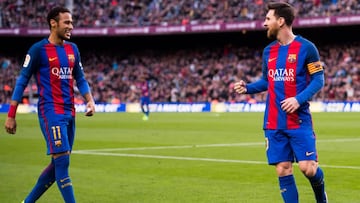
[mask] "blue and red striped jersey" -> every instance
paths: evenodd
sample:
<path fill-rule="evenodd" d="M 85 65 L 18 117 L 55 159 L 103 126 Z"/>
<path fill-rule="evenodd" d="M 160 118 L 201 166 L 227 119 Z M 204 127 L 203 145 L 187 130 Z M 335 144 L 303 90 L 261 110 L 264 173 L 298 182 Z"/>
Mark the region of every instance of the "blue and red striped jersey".
<path fill-rule="evenodd" d="M 141 91 L 141 96 L 144 97 L 149 97 L 150 95 L 150 93 L 149 82 L 146 80 L 144 81 L 139 84 Z"/>
<path fill-rule="evenodd" d="M 305 124 L 312 125 L 312 120 L 309 108 L 308 100 L 323 86 L 323 81 L 319 81 L 315 89 L 317 91 L 306 91 L 306 95 L 300 95 L 307 88 L 314 88 L 316 86 L 308 86 L 314 80 L 322 80 L 323 76 L 324 72 L 323 67 L 320 61 L 320 57 L 317 49 L 313 43 L 306 39 L 300 36 L 296 36 L 294 40 L 290 44 L 282 46 L 276 41 L 269 44 L 263 51 L 263 62 L 262 66 L 263 76 L 260 82 L 257 82 L 247 85 L 247 93 L 251 94 L 267 90 L 268 92 L 264 117 L 264 129 L 296 129 L 300 127 L 300 124 Z M 281 109 L 281 101 L 290 97 L 296 97 L 300 105 L 299 109 L 295 113 L 288 114 Z M 320 74 L 322 77 L 313 77 Z"/>
<path fill-rule="evenodd" d="M 80 54 L 76 44 L 66 41 L 62 46 L 51 44 L 46 38 L 32 45 L 27 53 L 19 78 L 18 77 L 15 88 L 12 99 L 20 102 L 24 91 L 32 75 L 34 75 L 37 84 L 39 97 L 38 104 L 38 108 L 39 112 L 49 112 L 56 114 L 70 114 L 75 115 L 74 100 L 74 86 L 75 80 L 80 93 L 83 95 L 90 92 L 90 88 L 85 78 L 82 65 L 81 64 Z"/>

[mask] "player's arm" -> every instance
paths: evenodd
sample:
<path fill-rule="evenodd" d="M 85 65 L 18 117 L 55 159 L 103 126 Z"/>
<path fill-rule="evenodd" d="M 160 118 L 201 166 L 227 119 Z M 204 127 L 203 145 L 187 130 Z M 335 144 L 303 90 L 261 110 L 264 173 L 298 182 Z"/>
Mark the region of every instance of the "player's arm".
<path fill-rule="evenodd" d="M 297 101 L 298 101 L 300 105 L 311 99 L 311 97 L 313 97 L 324 85 L 324 74 L 322 73 L 315 73 L 317 74 L 312 74 L 310 78 L 311 78 L 309 85 L 299 94 L 295 97 Z"/>
<path fill-rule="evenodd" d="M 92 95 L 89 91 L 88 93 L 85 93 L 84 97 L 87 103 L 86 106 L 87 111 L 86 111 L 85 115 L 88 116 L 92 116 L 95 112 L 95 103 Z"/>
<path fill-rule="evenodd" d="M 267 70 L 267 64 L 265 60 L 265 58 L 263 55 L 262 73 L 262 77 L 258 80 L 252 83 L 247 84 L 242 80 L 234 84 L 234 89 L 237 93 L 242 94 L 253 94 L 265 91 L 268 89 Z"/>
<path fill-rule="evenodd" d="M 262 77 L 262 78 L 255 82 L 247 84 L 246 86 L 247 92 L 245 93 L 249 94 L 253 94 L 261 92 L 266 91 L 268 87 L 268 81 Z"/>
<path fill-rule="evenodd" d="M 76 45 L 75 47 L 77 51 L 76 53 L 78 54 L 76 58 L 77 58 L 77 62 L 76 60 L 75 65 L 73 72 L 74 78 L 75 76 L 76 83 L 81 95 L 83 96 L 86 101 L 86 110 L 87 108 L 85 115 L 88 116 L 92 116 L 95 112 L 95 103 L 93 97 L 91 93 L 90 87 L 85 77 L 83 69 L 81 62 L 79 51 L 78 52 Z"/>
<path fill-rule="evenodd" d="M 306 102 L 322 88 L 324 84 L 324 74 L 321 72 L 314 74 L 310 76 L 311 80 L 307 87 L 299 94 L 297 96 L 288 98 L 282 101 L 281 102 L 281 107 L 284 111 L 288 113 L 292 113 L 296 111 L 300 106 Z"/>
<path fill-rule="evenodd" d="M 14 100 L 12 100 L 11 99 L 9 108 L 8 113 L 8 115 L 5 121 L 5 128 L 6 132 L 10 134 L 14 134 L 16 133 L 16 129 L 17 125 L 16 120 L 15 118 L 18 104 L 18 102 Z"/>
<path fill-rule="evenodd" d="M 76 73 L 76 82 L 81 95 L 83 96 L 86 101 L 86 110 L 87 108 L 85 115 L 88 116 L 92 116 L 95 112 L 95 103 L 93 97 L 91 93 L 90 87 L 87 81 L 84 76 L 84 74 L 80 63 L 79 66 L 81 66 L 74 69 L 74 70 Z"/>
<path fill-rule="evenodd" d="M 306 88 L 300 93 L 295 97 L 299 103 L 300 105 L 306 102 L 312 98 L 324 85 L 324 71 L 323 66 L 320 60 L 320 57 L 318 51 L 315 46 L 316 45 L 310 44 L 308 47 L 307 60 L 306 62 L 307 66 L 307 70 L 310 76 L 310 82 Z"/>
<path fill-rule="evenodd" d="M 10 134 L 15 134 L 17 125 L 16 122 L 16 118 L 15 120 L 18 105 L 21 101 L 22 99 L 23 93 L 36 67 L 37 61 L 36 48 L 32 47 L 29 51 L 25 58 L 22 69 L 18 78 L 17 79 L 10 103 L 9 109 L 8 111 L 8 115 L 5 122 L 5 127 L 6 131 Z"/>
<path fill-rule="evenodd" d="M 296 111 L 300 106 L 309 100 L 324 86 L 324 72 L 322 64 L 321 65 L 319 54 L 316 48 L 312 43 L 308 48 L 308 52 L 306 64 L 307 64 L 307 70 L 310 76 L 310 81 L 306 88 L 304 90 L 294 97 L 291 97 L 286 99 L 281 102 L 281 107 L 284 111 L 288 113 L 292 113 Z"/>

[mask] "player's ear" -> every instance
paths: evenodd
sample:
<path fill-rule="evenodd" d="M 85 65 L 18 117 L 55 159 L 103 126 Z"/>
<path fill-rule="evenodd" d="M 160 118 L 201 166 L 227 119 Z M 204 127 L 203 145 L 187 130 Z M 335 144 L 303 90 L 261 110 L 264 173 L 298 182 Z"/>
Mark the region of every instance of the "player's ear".
<path fill-rule="evenodd" d="M 283 27 L 285 24 L 285 18 L 281 17 L 279 17 L 278 20 L 279 27 Z"/>
<path fill-rule="evenodd" d="M 50 24 L 51 28 L 57 27 L 56 26 L 57 23 L 55 19 L 51 19 L 50 22 Z"/>

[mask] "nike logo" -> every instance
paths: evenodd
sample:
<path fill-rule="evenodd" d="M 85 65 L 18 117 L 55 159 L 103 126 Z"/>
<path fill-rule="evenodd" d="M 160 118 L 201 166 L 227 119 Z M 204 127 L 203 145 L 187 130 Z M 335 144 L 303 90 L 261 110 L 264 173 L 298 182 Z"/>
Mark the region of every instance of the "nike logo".
<path fill-rule="evenodd" d="M 67 177 L 63 179 L 60 179 L 60 182 L 63 182 L 71 178 L 69 177 Z"/>
<path fill-rule="evenodd" d="M 50 62 L 56 60 L 58 58 L 56 57 L 51 57 L 53 58 L 49 58 L 49 60 Z"/>
<path fill-rule="evenodd" d="M 310 156 L 314 154 L 314 152 L 306 152 L 305 156 L 306 154 L 306 156 Z"/>
<path fill-rule="evenodd" d="M 272 61 L 276 60 L 276 57 L 272 58 L 269 58 L 268 62 L 272 62 Z"/>

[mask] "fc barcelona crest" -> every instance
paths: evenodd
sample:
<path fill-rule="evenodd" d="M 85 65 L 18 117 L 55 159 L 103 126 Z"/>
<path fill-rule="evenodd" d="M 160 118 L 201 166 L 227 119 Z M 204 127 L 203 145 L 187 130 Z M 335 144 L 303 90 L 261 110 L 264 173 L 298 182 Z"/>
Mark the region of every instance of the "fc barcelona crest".
<path fill-rule="evenodd" d="M 74 62 L 75 60 L 75 58 L 73 54 L 69 54 L 68 56 L 68 60 L 71 62 Z"/>
<path fill-rule="evenodd" d="M 297 58 L 297 55 L 295 54 L 289 54 L 287 60 L 289 63 L 295 63 Z"/>
<path fill-rule="evenodd" d="M 62 143 L 61 140 L 56 140 L 55 143 L 56 148 L 57 147 L 61 147 Z"/>

